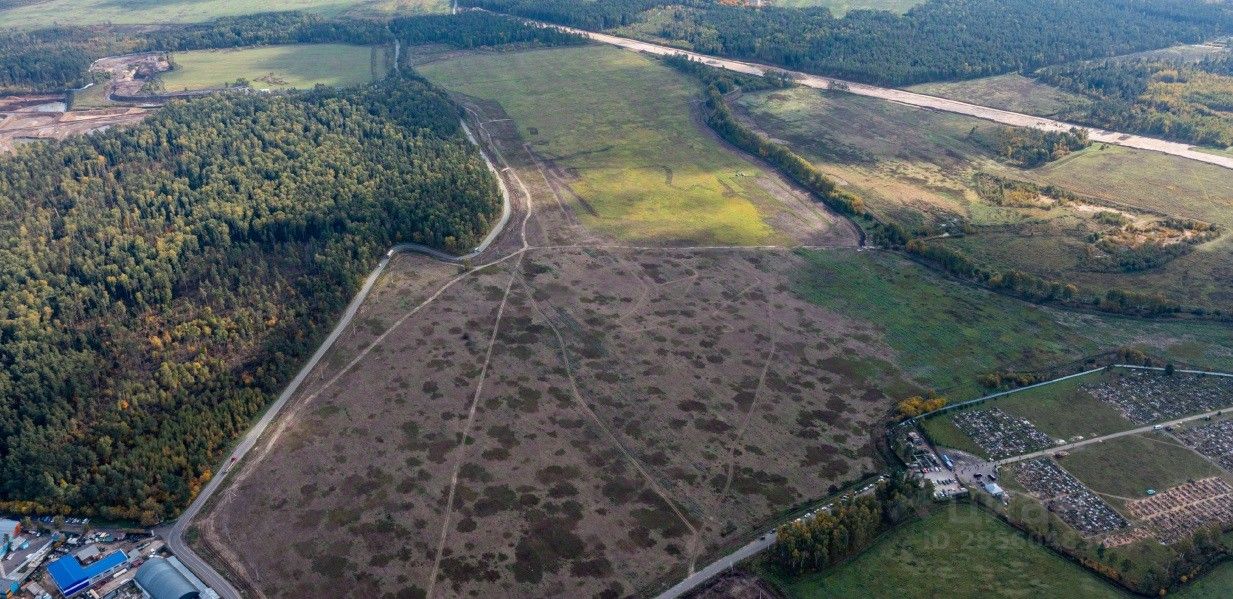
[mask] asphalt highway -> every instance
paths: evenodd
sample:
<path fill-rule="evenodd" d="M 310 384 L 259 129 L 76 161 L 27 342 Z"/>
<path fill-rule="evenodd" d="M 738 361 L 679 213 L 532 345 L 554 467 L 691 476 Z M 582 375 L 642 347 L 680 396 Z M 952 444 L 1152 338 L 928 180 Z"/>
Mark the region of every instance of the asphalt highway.
<path fill-rule="evenodd" d="M 668 46 L 601 33 L 533 21 L 540 26 L 552 27 L 589 38 L 593 41 L 656 55 L 674 55 L 683 54 L 709 65 L 737 72 L 760 76 L 772 71 L 786 74 L 804 86 L 820 89 L 841 89 L 849 93 L 876 98 L 912 106 L 971 116 L 1012 126 L 1029 127 L 1050 131 L 1066 131 L 1075 127 L 1088 130 L 1091 141 L 1163 153 L 1233 169 L 1233 157 L 1206 153 L 1195 149 L 1188 144 L 1083 126 L 1050 119 L 897 89 L 880 87 L 757 64 L 691 52 Z"/>

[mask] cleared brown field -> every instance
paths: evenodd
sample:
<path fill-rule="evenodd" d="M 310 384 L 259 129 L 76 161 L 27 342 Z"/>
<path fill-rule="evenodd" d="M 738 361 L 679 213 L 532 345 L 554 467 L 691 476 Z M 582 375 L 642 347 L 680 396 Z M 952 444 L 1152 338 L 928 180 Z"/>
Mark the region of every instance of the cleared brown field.
<path fill-rule="evenodd" d="M 638 246 L 604 237 L 581 224 L 587 201 L 573 192 L 573 173 L 533 153 L 496 103 L 466 100 L 478 133 L 510 168 L 504 177 L 518 203 L 530 196 L 534 209 L 524 223 L 520 205 L 505 234 L 477 264 L 505 256 L 504 260 L 461 277 L 458 267 L 398 256 L 347 332 L 197 524 L 198 545 L 258 597 L 301 597 L 329 587 L 351 597 L 651 595 L 783 511 L 876 468 L 872 434 L 896 395 L 915 388 L 900 376 L 872 324 L 851 320 L 801 298 L 789 283 L 805 262 L 791 247 Z M 770 221 L 785 238 L 837 252 L 854 252 L 852 230 L 768 174 L 768 189 L 779 189 L 786 217 Z"/>
<path fill-rule="evenodd" d="M 303 597 L 328 592 L 347 597 L 649 597 L 767 526 L 795 505 L 878 468 L 873 442 L 894 400 L 919 390 L 896 364 L 923 381 L 970 385 L 975 374 L 1001 364 L 1076 359 L 1112 345 L 1185 338 L 1201 356 L 1228 345 L 1186 323 L 1173 328 L 1048 311 L 938 279 L 886 252 L 856 252 L 850 227 L 793 194 L 775 194 L 789 218 L 768 220 L 788 246 L 701 246 L 670 238 L 659 245 L 608 237 L 586 225 L 588 203 L 567 163 L 540 155 L 495 101 L 463 98 L 477 135 L 493 152 L 515 201 L 514 219 L 472 272 L 407 255 L 397 257 L 347 332 L 195 524 L 195 546 L 255 597 Z"/>
<path fill-rule="evenodd" d="M 438 595 L 578 596 L 643 594 L 782 510 L 875 467 L 869 432 L 890 405 L 885 387 L 902 384 L 870 325 L 854 323 L 795 297 L 782 283 L 801 260 L 788 251 L 575 249 L 535 250 L 459 282 L 388 336 L 339 382 L 299 404 L 200 527 L 210 548 L 235 547 L 228 560 L 264 596 L 298 596 L 361 570 L 367 595 L 426 592 L 435 566 Z M 403 295 L 384 290 L 368 313 L 396 312 Z"/>

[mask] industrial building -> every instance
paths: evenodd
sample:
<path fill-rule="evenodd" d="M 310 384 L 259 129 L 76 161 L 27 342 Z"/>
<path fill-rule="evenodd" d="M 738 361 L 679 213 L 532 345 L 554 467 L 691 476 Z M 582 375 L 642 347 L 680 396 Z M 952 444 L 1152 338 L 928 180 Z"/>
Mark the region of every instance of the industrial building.
<path fill-rule="evenodd" d="M 170 560 L 159 557 L 152 557 L 138 569 L 134 580 L 144 596 L 150 599 L 199 599 L 201 595 L 198 587 L 185 576 Z"/>
<path fill-rule="evenodd" d="M 121 570 L 128 564 L 128 556 L 122 551 L 115 551 L 84 567 L 75 556 L 64 556 L 49 564 L 47 569 L 61 593 L 66 597 L 71 597 L 85 590 Z"/>
<path fill-rule="evenodd" d="M 6 544 L 18 537 L 21 533 L 21 527 L 20 522 L 10 519 L 0 519 L 0 541 Z M 4 550 L 7 552 L 7 546 Z"/>

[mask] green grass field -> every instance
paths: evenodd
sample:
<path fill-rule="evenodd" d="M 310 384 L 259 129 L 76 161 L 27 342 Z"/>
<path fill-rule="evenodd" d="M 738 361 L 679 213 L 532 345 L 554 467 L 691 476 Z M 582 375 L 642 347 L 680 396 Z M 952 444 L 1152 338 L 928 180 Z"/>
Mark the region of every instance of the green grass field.
<path fill-rule="evenodd" d="M 801 8 L 819 6 L 827 7 L 835 17 L 842 17 L 852 10 L 882 10 L 900 14 L 904 13 L 911 8 L 924 2 L 924 0 L 770 0 L 769 4 L 791 8 Z"/>
<path fill-rule="evenodd" d="M 540 154 L 574 176 L 569 187 L 584 200 L 577 209 L 584 223 L 605 233 L 630 240 L 727 244 L 763 244 L 779 239 L 763 217 L 778 204 L 761 183 L 767 172 L 708 136 L 690 114 L 699 93 L 698 84 L 666 66 L 636 53 L 600 46 L 507 53 L 466 55 L 418 67 L 427 78 L 453 91 L 498 102 L 516 123 L 523 138 Z"/>
<path fill-rule="evenodd" d="M 105 82 L 93 84 L 83 90 L 73 93 L 73 103 L 72 108 L 77 109 L 99 108 L 115 106 L 107 97 L 109 87 Z"/>
<path fill-rule="evenodd" d="M 1221 471 L 1197 454 L 1163 434 L 1150 433 L 1116 438 L 1079 448 L 1066 457 L 1058 460 L 1060 465 L 1095 491 L 1106 495 L 1106 499 L 1121 500 L 1146 497 L 1146 489 L 1164 490 L 1190 480 L 1218 475 Z"/>
<path fill-rule="evenodd" d="M 1077 436 L 1090 437 L 1134 428 L 1134 424 L 1123 417 L 1117 409 L 1093 397 L 1081 388 L 1085 384 L 1096 383 L 1104 374 L 1097 373 L 1090 376 L 1073 379 L 1011 395 L 992 403 L 1007 412 L 1030 420 L 1037 428 L 1054 438 L 1071 439 Z"/>
<path fill-rule="evenodd" d="M 240 78 L 248 80 L 254 89 L 307 89 L 319 84 L 334 86 L 347 86 L 367 83 L 373 80 L 375 71 L 384 74 L 384 54 L 378 50 L 376 54 L 378 66 L 374 69 L 374 48 L 337 44 L 304 44 L 236 49 L 177 52 L 172 56 L 177 68 L 162 75 L 164 90 L 170 92 L 224 87 Z"/>
<path fill-rule="evenodd" d="M 447 0 L 24 0 L 15 2 L 0 3 L 0 27 L 32 29 L 58 24 L 62 25 L 188 23 L 207 21 L 218 17 L 235 16 L 254 13 L 300 10 L 331 16 L 343 15 L 364 16 L 448 12 L 450 4 Z"/>
<path fill-rule="evenodd" d="M 985 393 L 976 383 L 978 375 L 1000 370 L 1033 371 L 1053 367 L 1121 347 L 1136 347 L 1173 359 L 1223 369 L 1233 368 L 1233 331 L 1225 324 L 1181 321 L 1156 321 L 1098 316 L 1045 308 L 955 282 L 894 254 L 875 252 L 802 252 L 808 263 L 793 283 L 796 292 L 807 299 L 848 316 L 869 321 L 882 331 L 884 341 L 898 353 L 894 361 L 913 379 L 958 401 L 974 398 Z"/>
<path fill-rule="evenodd" d="M 1092 242 L 1091 234 L 1115 230 L 1094 218 L 1101 210 L 1120 209 L 1142 224 L 1164 215 L 1202 220 L 1233 231 L 1233 176 L 1224 168 L 1156 153 L 1100 144 L 1031 170 L 998 163 L 979 140 L 995 126 L 977 119 L 910 107 L 863 97 L 798 88 L 746 94 L 735 103 L 765 132 L 788 144 L 850 190 L 860 195 L 877 216 L 912 229 L 968 233 L 930 241 L 956 249 L 1000 270 L 1016 269 L 1049 279 L 1075 283 L 1098 295 L 1111 288 L 1162 293 L 1187 305 L 1217 308 L 1233 305 L 1233 291 L 1224 283 L 1233 272 L 1233 234 L 1226 234 L 1160 266 L 1130 273 L 1101 266 L 1091 258 L 1105 253 Z M 982 172 L 1061 188 L 1085 198 L 1081 202 L 1040 206 L 998 206 L 978 195 L 973 177 Z M 1033 98 L 1030 80 L 1019 78 L 1019 92 Z"/>
<path fill-rule="evenodd" d="M 1067 109 L 1088 105 L 1089 101 L 1083 97 L 1040 83 L 1033 79 L 1016 73 L 956 82 L 941 82 L 921 84 L 905 88 L 912 91 L 1007 110 L 1043 116 L 1053 116 Z"/>
<path fill-rule="evenodd" d="M 932 442 L 937 446 L 960 450 L 973 455 L 988 459 L 988 454 L 981 448 L 966 434 L 955 425 L 952 417 L 949 414 L 926 419 L 920 422 L 921 427 Z"/>
<path fill-rule="evenodd" d="M 1230 589 L 1233 589 L 1233 561 L 1226 561 L 1193 583 L 1170 595 L 1172 597 L 1187 599 L 1227 599 L 1230 595 Z"/>
<path fill-rule="evenodd" d="M 1024 537 L 980 508 L 955 504 L 891 532 L 871 548 L 851 561 L 825 572 L 792 580 L 775 580 L 793 599 L 876 597 L 918 598 L 945 597 L 1060 597 L 1113 598 L 1127 595 L 1075 564 L 1060 557 Z"/>

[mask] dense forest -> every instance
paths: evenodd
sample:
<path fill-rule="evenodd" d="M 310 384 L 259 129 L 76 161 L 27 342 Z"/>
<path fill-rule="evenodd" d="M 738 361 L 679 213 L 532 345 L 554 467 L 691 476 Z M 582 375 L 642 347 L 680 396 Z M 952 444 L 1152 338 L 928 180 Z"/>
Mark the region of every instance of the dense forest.
<path fill-rule="evenodd" d="M 559 46 L 584 44 L 586 40 L 578 36 L 564 33 L 556 29 L 530 26 L 517 19 L 480 11 L 468 11 L 453 15 L 432 15 L 395 19 L 390 22 L 389 27 L 393 35 L 407 45 L 434 43 L 443 44 L 458 48 L 468 48 L 514 44 L 541 46 Z"/>
<path fill-rule="evenodd" d="M 1044 82 L 1091 98 L 1090 107 L 1071 110 L 1063 117 L 1100 127 L 1157 136 L 1199 145 L 1223 147 L 1233 146 L 1233 58 L 1227 54 L 1197 62 L 1170 61 L 1148 58 L 1133 60 L 1107 60 L 1069 64 L 1042 69 L 1034 75 Z"/>
<path fill-rule="evenodd" d="M 885 11 L 852 11 L 843 19 L 835 19 L 826 8 L 794 9 L 769 7 L 756 10 L 707 0 L 656 1 L 652 0 L 463 0 L 471 6 L 590 29 L 608 28 L 638 22 L 628 29 L 639 34 L 679 42 L 699 52 L 729 56 L 872 83 L 900 85 L 935 80 L 971 78 L 1090 58 L 1104 57 L 1204 39 L 1219 33 L 1233 32 L 1233 5 L 1185 0 L 930 0 L 900 16 Z M 665 5 L 637 15 L 656 4 Z"/>
<path fill-rule="evenodd" d="M 110 54 L 120 54 L 132 51 L 136 44 L 136 40 L 124 40 L 109 28 L 87 28 L 60 27 L 29 32 L 10 30 L 0 30 L 0 91 L 7 93 L 33 92 L 81 87 L 92 81 L 87 69 L 94 60 Z"/>
<path fill-rule="evenodd" d="M 387 247 L 408 240 L 455 251 L 473 246 L 494 222 L 500 206 L 497 184 L 459 127 L 460 112 L 444 92 L 415 77 L 395 76 L 371 87 L 341 91 L 321 89 L 296 95 L 226 94 L 171 104 L 138 126 L 26 148 L 0 160 L 0 482 L 3 509 L 25 512 L 65 511 L 152 523 L 182 507 L 208 477 L 223 448 L 278 394 Z"/>

